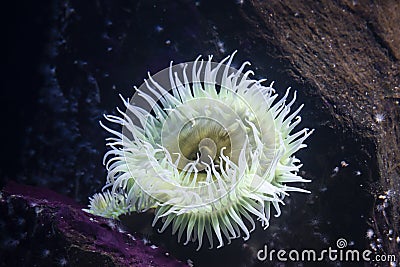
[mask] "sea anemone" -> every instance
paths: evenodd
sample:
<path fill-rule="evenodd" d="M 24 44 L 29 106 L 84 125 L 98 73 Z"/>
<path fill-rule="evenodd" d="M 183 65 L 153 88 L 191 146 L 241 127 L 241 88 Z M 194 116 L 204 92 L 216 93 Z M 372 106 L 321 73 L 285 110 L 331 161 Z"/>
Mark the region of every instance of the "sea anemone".
<path fill-rule="evenodd" d="M 293 182 L 309 182 L 298 175 L 300 161 L 292 154 L 306 146 L 303 142 L 313 132 L 306 129 L 291 133 L 301 120 L 298 115 L 303 105 L 290 113 L 296 98 L 296 92 L 290 102 L 286 103 L 289 93 L 289 88 L 279 101 L 272 84 L 263 86 L 264 80 L 251 80 L 252 70 L 243 72 L 249 62 L 243 63 L 238 71 L 230 66 L 235 52 L 218 63 L 212 62 L 212 56 L 205 62 L 198 57 L 194 62 L 170 66 L 168 69 L 148 78 L 136 92 L 131 101 L 122 99 L 126 108 L 125 112 L 118 109 L 121 116 L 105 115 L 106 120 L 122 125 L 122 132 L 116 131 L 100 123 L 104 128 L 115 136 L 107 139 L 110 149 L 103 158 L 108 172 L 106 184 L 102 192 L 91 197 L 88 212 L 105 217 L 116 218 L 123 214 L 155 209 L 154 227 L 161 220 L 161 233 L 171 225 L 173 234 L 177 233 L 179 242 L 184 234 L 185 244 L 190 241 L 197 242 L 200 250 L 206 235 L 212 249 L 215 237 L 219 247 L 242 235 L 246 241 L 255 227 L 254 219 L 258 219 L 265 229 L 269 224 L 271 203 L 276 211 L 276 218 L 281 214 L 280 206 L 290 191 L 309 192 L 303 189 L 286 185 Z"/>

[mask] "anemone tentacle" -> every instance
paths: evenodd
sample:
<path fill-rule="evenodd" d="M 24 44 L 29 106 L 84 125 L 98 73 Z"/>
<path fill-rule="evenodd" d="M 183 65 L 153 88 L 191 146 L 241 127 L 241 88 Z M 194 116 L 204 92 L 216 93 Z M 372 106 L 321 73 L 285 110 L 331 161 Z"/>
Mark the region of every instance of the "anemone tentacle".
<path fill-rule="evenodd" d="M 88 212 L 106 217 L 117 218 L 123 214 L 155 209 L 154 226 L 161 221 L 160 233 L 169 228 L 186 244 L 191 241 L 198 242 L 198 250 L 202 247 L 205 237 L 213 248 L 216 239 L 219 247 L 241 236 L 246 240 L 255 228 L 254 218 L 260 220 L 263 227 L 268 228 L 271 203 L 279 217 L 284 198 L 292 191 L 305 192 L 309 191 L 286 184 L 310 182 L 298 175 L 301 163 L 293 154 L 307 146 L 303 143 L 313 131 L 306 128 L 292 133 L 301 120 L 298 115 L 304 105 L 291 112 L 296 100 L 296 92 L 288 104 L 290 87 L 279 100 L 272 83 L 268 87 L 262 84 L 266 81 L 249 78 L 254 74 L 251 70 L 243 72 L 250 62 L 244 62 L 238 70 L 231 68 L 234 53 L 217 64 L 212 63 L 212 56 L 205 62 L 198 57 L 190 66 L 186 64 L 177 71 L 171 63 L 167 73 L 171 90 L 149 74 L 144 83 L 145 90 L 136 88 L 138 98 L 151 106 L 150 111 L 136 103 L 122 98 L 127 112 L 118 111 L 121 116 L 106 115 L 105 120 L 123 126 L 122 133 L 111 129 L 101 123 L 102 127 L 114 136 L 106 140 L 110 150 L 104 155 L 104 163 L 108 172 L 107 181 L 102 193 L 95 194 L 90 200 Z"/>

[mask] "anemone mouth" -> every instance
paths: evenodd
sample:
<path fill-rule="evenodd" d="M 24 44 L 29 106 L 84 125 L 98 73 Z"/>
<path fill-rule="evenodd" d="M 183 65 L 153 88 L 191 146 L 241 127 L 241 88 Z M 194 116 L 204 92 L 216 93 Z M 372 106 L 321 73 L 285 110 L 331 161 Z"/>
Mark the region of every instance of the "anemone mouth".
<path fill-rule="evenodd" d="M 212 164 L 218 166 L 223 156 L 232 158 L 231 148 L 232 146 L 230 135 L 227 129 L 223 128 L 218 122 L 205 117 L 206 118 L 197 118 L 188 122 L 184 125 L 179 133 L 178 138 L 179 148 L 181 157 L 176 167 L 182 170 L 191 162 L 197 162 L 195 166 L 198 172 L 205 172 L 206 166 Z M 174 151 L 168 151 L 173 155 Z M 237 161 L 231 160 L 236 164 L 237 164 Z"/>
<path fill-rule="evenodd" d="M 291 114 L 290 110 L 296 97 L 286 104 L 289 89 L 279 101 L 272 86 L 265 86 L 259 81 L 249 78 L 253 71 L 243 72 L 246 62 L 237 70 L 230 67 L 234 54 L 217 63 L 212 62 L 212 56 L 205 63 L 198 58 L 193 62 L 172 66 L 148 78 L 129 101 L 123 100 L 126 107 L 126 112 L 119 111 L 123 117 L 105 116 L 108 121 L 122 125 L 122 133 L 103 127 L 116 136 L 108 139 L 108 144 L 112 149 L 105 154 L 106 167 L 108 171 L 105 193 L 97 194 L 91 199 L 89 212 L 106 217 L 117 217 L 122 214 L 132 212 L 142 212 L 150 208 L 156 208 L 153 226 L 158 221 L 162 222 L 161 232 L 172 224 L 172 234 L 178 233 L 178 240 L 186 232 L 186 243 L 197 240 L 201 248 L 205 232 L 212 248 L 214 236 L 219 241 L 219 247 L 244 233 L 246 240 L 254 227 L 253 216 L 258 219 L 264 227 L 268 227 L 270 216 L 270 203 L 280 215 L 280 206 L 288 191 L 309 192 L 303 189 L 285 185 L 292 182 L 308 182 L 297 174 L 301 166 L 299 161 L 293 154 L 304 146 L 303 142 L 312 133 L 306 128 L 294 134 L 290 133 L 300 122 L 299 114 L 301 106 Z M 244 219 L 253 226 L 250 230 Z"/>
<path fill-rule="evenodd" d="M 238 166 L 239 164 L 239 156 L 247 137 L 245 128 L 237 122 L 242 119 L 235 110 L 223 103 L 220 99 L 204 98 L 192 99 L 183 103 L 178 106 L 168 115 L 163 124 L 161 136 L 161 142 L 171 156 L 174 166 L 181 171 L 201 172 L 205 174 L 208 166 L 213 166 L 217 169 L 221 169 L 221 164 L 229 162 Z"/>

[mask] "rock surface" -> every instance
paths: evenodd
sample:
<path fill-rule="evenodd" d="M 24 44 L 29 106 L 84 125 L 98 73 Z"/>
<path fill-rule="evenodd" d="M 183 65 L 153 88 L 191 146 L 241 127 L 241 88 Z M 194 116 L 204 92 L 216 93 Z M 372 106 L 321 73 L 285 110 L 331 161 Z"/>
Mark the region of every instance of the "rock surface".
<path fill-rule="evenodd" d="M 171 257 L 166 250 L 154 246 L 145 241 L 140 236 L 127 234 L 116 221 L 93 216 L 82 211 L 82 207 L 72 200 L 47 189 L 9 183 L 1 193 L 0 204 L 0 211 L 2 215 L 0 225 L 2 229 L 0 257 L 1 261 L 0 266 L 155 266 L 188 266 Z"/>
<path fill-rule="evenodd" d="M 265 43 L 265 53 L 284 59 L 287 63 L 291 76 L 313 87 L 309 94 L 319 97 L 341 127 L 356 137 L 375 144 L 375 155 L 380 175 L 379 184 L 372 190 L 376 200 L 376 206 L 371 210 L 372 222 L 377 237 L 383 240 L 383 252 L 396 254 L 400 258 L 399 245 L 395 237 L 399 237 L 400 217 L 400 105 L 400 26 L 400 3 L 396 1 L 347 1 L 279 1 L 248 1 L 240 14 L 249 24 L 248 38 L 253 41 Z M 382 204 L 386 209 L 381 209 Z"/>

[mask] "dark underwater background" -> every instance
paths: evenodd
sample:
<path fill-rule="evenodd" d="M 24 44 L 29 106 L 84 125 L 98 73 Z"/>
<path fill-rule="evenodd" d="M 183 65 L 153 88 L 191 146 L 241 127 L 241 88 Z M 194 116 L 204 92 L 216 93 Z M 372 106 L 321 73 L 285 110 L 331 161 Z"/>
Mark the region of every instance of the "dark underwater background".
<path fill-rule="evenodd" d="M 2 50 L 4 63 L 1 92 L 2 127 L 0 132 L 2 143 L 2 156 L 0 168 L 0 187 L 5 186 L 10 181 L 47 188 L 73 199 L 80 204 L 87 205 L 89 196 L 100 191 L 105 182 L 106 172 L 101 160 L 106 151 L 105 138 L 110 135 L 98 125 L 104 114 L 115 114 L 117 106 L 122 107 L 119 93 L 126 99 L 134 94 L 133 85 L 140 86 L 148 71 L 155 73 L 167 67 L 172 59 L 176 63 L 191 61 L 201 54 L 205 57 L 212 53 L 217 62 L 237 49 L 236 66 L 249 59 L 257 77 L 275 81 L 277 93 L 282 95 L 289 86 L 298 91 L 298 104 L 304 103 L 301 127 L 315 128 L 315 132 L 306 142 L 309 146 L 297 154 L 304 164 L 300 173 L 312 182 L 303 186 L 312 194 L 293 193 L 286 200 L 281 217 L 271 217 L 270 226 L 265 232 L 259 225 L 247 243 L 239 239 L 219 250 L 209 250 L 205 247 L 199 252 L 195 252 L 196 245 L 178 245 L 170 230 L 160 234 L 150 228 L 151 216 L 146 215 L 136 216 L 128 227 L 132 232 L 142 235 L 158 246 L 163 246 L 175 257 L 184 262 L 193 262 L 194 266 L 272 266 L 315 266 L 298 262 L 291 265 L 279 263 L 263 263 L 254 259 L 254 254 L 266 244 L 271 248 L 280 249 L 312 248 L 318 250 L 336 246 L 337 239 L 345 238 L 351 248 L 362 250 L 369 248 L 371 243 L 365 235 L 371 227 L 370 209 L 374 204 L 371 195 L 378 176 L 372 145 L 341 130 L 318 99 L 308 92 L 306 85 L 293 80 L 288 76 L 284 60 L 267 57 L 262 43 L 253 43 L 241 38 L 241 33 L 247 30 L 237 15 L 240 9 L 246 9 L 246 1 L 136 1 L 76 0 L 57 0 L 9 2 L 2 10 L 3 42 L 7 45 Z M 10 266 L 19 262 L 16 258 L 24 256 L 20 248 L 29 238 L 8 228 L 2 213 L 0 217 L 0 257 L 2 266 Z M 28 266 L 44 266 L 50 263 L 39 258 L 22 264 Z M 324 266 L 361 266 L 353 263 L 324 262 Z M 40 253 L 41 247 L 31 246 L 32 253 Z M 62 264 L 54 259 L 54 266 Z M 24 231 L 24 225 L 18 231 Z"/>

